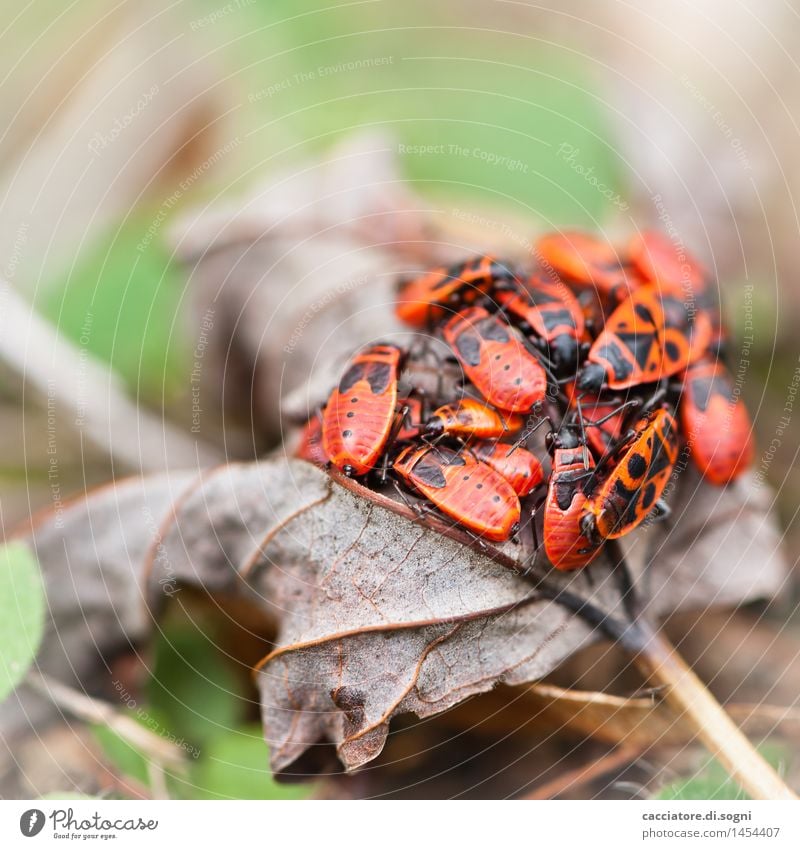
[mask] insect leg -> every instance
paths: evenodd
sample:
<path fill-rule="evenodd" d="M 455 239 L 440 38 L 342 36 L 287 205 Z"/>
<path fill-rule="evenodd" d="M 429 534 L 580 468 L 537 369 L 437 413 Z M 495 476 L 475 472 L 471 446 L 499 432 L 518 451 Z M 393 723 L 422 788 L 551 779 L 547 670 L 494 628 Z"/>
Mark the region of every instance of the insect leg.
<path fill-rule="evenodd" d="M 405 505 L 407 507 L 415 513 L 419 518 L 423 518 L 425 514 L 431 511 L 432 507 L 425 503 L 414 503 L 410 501 L 397 482 L 398 481 L 393 481 L 393 485 L 396 491 Z"/>
<path fill-rule="evenodd" d="M 660 499 L 655 504 L 651 512 L 648 517 L 649 521 L 656 522 L 667 521 L 670 517 L 672 513 L 672 510 L 666 502 Z"/>

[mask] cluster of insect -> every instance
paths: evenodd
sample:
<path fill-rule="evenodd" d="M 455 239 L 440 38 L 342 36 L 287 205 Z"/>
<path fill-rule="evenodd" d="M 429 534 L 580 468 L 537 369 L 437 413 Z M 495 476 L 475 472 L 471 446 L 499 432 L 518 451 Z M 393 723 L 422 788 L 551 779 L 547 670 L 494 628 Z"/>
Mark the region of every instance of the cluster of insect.
<path fill-rule="evenodd" d="M 414 494 L 413 508 L 435 510 L 479 538 L 497 542 L 518 538 L 521 524 L 530 527 L 535 552 L 541 541 L 551 565 L 564 571 L 585 567 L 599 554 L 605 541 L 626 535 L 647 519 L 668 514 L 662 497 L 684 450 L 711 484 L 726 485 L 750 464 L 753 451 L 750 419 L 723 361 L 725 337 L 713 280 L 701 265 L 660 232 L 640 232 L 622 248 L 584 233 L 561 232 L 537 240 L 535 268 L 524 269 L 485 255 L 399 283 L 396 314 L 417 332 L 419 341 L 406 348 L 380 343 L 356 353 L 323 409 L 306 424 L 297 455 L 378 487 L 391 483 L 407 501 L 404 488 Z M 414 377 L 418 366 L 431 359 L 431 338 L 446 350 L 435 389 L 421 387 Z M 457 381 L 441 380 L 448 367 L 457 371 Z"/>

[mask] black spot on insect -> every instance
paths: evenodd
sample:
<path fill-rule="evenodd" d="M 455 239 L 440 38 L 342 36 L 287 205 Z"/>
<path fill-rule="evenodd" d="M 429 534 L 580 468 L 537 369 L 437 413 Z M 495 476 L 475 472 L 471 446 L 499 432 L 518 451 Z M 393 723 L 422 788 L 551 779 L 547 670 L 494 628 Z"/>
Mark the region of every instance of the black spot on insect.
<path fill-rule="evenodd" d="M 624 357 L 620 348 L 615 342 L 609 342 L 600 349 L 598 355 L 610 363 L 614 374 L 614 378 L 619 381 L 626 379 L 632 372 L 632 367 L 629 361 Z"/>
<path fill-rule="evenodd" d="M 447 269 L 435 283 L 431 287 L 431 291 L 437 291 L 446 287 L 453 282 L 458 280 L 469 266 L 465 263 L 459 263 Z"/>
<path fill-rule="evenodd" d="M 499 319 L 490 317 L 479 322 L 476 326 L 477 331 L 483 339 L 505 343 L 509 341 L 509 332 Z"/>
<path fill-rule="evenodd" d="M 555 293 L 539 288 L 534 288 L 526 292 L 528 302 L 534 306 L 542 306 L 548 304 L 561 302 L 559 296 Z"/>
<path fill-rule="evenodd" d="M 668 341 L 665 346 L 665 351 L 668 357 L 671 361 L 675 361 L 679 359 L 680 355 L 680 351 L 678 345 L 673 341 Z"/>
<path fill-rule="evenodd" d="M 642 499 L 642 506 L 646 512 L 650 510 L 655 500 L 656 489 L 655 484 L 651 482 L 645 487 Z"/>
<path fill-rule="evenodd" d="M 442 466 L 462 466 L 466 465 L 466 461 L 457 451 L 445 446 L 438 445 L 431 448 L 427 456 L 433 457 Z"/>
<path fill-rule="evenodd" d="M 455 347 L 456 351 L 462 360 L 467 364 L 471 366 L 475 366 L 479 365 L 481 358 L 480 353 L 481 341 L 479 336 L 471 330 L 466 329 L 460 333 L 455 340 Z"/>
<path fill-rule="evenodd" d="M 511 367 L 510 364 L 506 364 L 503 368 L 504 371 L 509 371 Z"/>
<path fill-rule="evenodd" d="M 693 323 L 693 318 L 687 310 L 682 300 L 671 296 L 662 295 L 661 301 L 664 319 L 664 327 L 672 329 L 676 329 L 684 331 Z"/>
<path fill-rule="evenodd" d="M 651 351 L 656 340 L 655 334 L 649 331 L 634 333 L 628 332 L 616 334 L 633 355 L 640 368 L 644 369 L 650 357 Z"/>
<path fill-rule="evenodd" d="M 352 431 L 348 429 L 342 432 L 342 437 L 346 439 L 352 436 Z"/>
<path fill-rule="evenodd" d="M 360 380 L 364 379 L 367 371 L 367 364 L 363 363 L 358 363 L 350 366 L 342 377 L 339 384 L 339 392 L 345 393 Z"/>
<path fill-rule="evenodd" d="M 575 322 L 572 314 L 568 309 L 562 310 L 550 310 L 542 311 L 541 317 L 546 329 L 551 331 L 558 327 L 565 326 L 575 328 Z"/>
<path fill-rule="evenodd" d="M 351 400 L 351 403 L 357 403 L 359 399 L 357 397 L 353 397 Z"/>
<path fill-rule="evenodd" d="M 493 280 L 513 280 L 515 277 L 514 273 L 509 267 L 502 263 L 496 261 L 492 261 L 489 267 L 488 276 Z"/>
<path fill-rule="evenodd" d="M 637 524 L 640 518 L 637 508 L 638 502 L 639 486 L 632 489 L 625 486 L 622 480 L 618 478 L 615 482 L 614 493 L 607 506 L 617 517 L 612 527 L 614 533 L 624 528 Z"/>
<path fill-rule="evenodd" d="M 619 477 L 617 477 L 614 483 L 614 490 L 616 495 L 620 496 L 623 501 L 628 502 L 633 499 L 636 494 L 638 487 L 632 489 L 626 486 L 623 480 Z"/>
<path fill-rule="evenodd" d="M 636 304 L 634 307 L 634 311 L 637 316 L 644 321 L 652 325 L 655 325 L 654 317 L 650 311 L 647 307 L 641 304 Z"/>
<path fill-rule="evenodd" d="M 494 501 L 492 502 L 498 503 L 502 500 L 500 496 L 498 495 L 494 495 L 492 500 Z"/>
<path fill-rule="evenodd" d="M 628 471 L 633 478 L 636 479 L 641 478 L 647 470 L 647 462 L 640 454 L 634 453 L 629 458 L 627 464 Z"/>
<path fill-rule="evenodd" d="M 390 364 L 382 363 L 371 364 L 366 377 L 373 393 L 379 395 L 386 391 L 391 382 L 394 375 L 394 370 Z"/>
<path fill-rule="evenodd" d="M 623 268 L 622 263 L 612 260 L 608 261 L 594 263 L 598 269 L 611 273 L 612 272 L 618 272 L 623 273 Z"/>
<path fill-rule="evenodd" d="M 711 397 L 714 392 L 714 379 L 706 377 L 699 377 L 692 380 L 691 385 L 691 391 L 695 404 L 701 412 L 705 412 Z"/>
<path fill-rule="evenodd" d="M 446 487 L 446 481 L 441 464 L 428 454 L 425 454 L 415 465 L 412 470 L 413 474 L 419 482 L 434 488 L 440 489 Z"/>
<path fill-rule="evenodd" d="M 555 492 L 556 502 L 560 510 L 565 511 L 569 508 L 571 504 L 576 491 L 576 485 L 575 481 L 568 479 L 559 479 L 555 484 Z"/>
<path fill-rule="evenodd" d="M 514 380 L 514 385 L 519 385 L 522 383 L 522 379 L 523 378 L 519 377 Z"/>
<path fill-rule="evenodd" d="M 671 469 L 673 464 L 670 458 L 670 453 L 667 449 L 667 444 L 659 442 L 652 455 L 649 466 L 648 479 L 653 480 L 663 471 Z"/>
<path fill-rule="evenodd" d="M 350 411 L 345 415 L 349 418 L 351 418 L 355 416 L 355 413 L 352 411 Z"/>
<path fill-rule="evenodd" d="M 476 489 L 481 489 L 483 488 L 483 484 L 482 483 L 478 483 L 476 486 Z"/>

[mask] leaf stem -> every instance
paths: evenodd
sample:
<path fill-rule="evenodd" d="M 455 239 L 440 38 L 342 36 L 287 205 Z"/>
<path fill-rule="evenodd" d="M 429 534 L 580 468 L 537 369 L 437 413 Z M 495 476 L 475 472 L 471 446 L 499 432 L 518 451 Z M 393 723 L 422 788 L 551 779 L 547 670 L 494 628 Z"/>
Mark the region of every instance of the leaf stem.
<path fill-rule="evenodd" d="M 622 597 L 630 620 L 622 621 L 610 616 L 586 601 L 563 591 L 548 594 L 547 587 L 538 586 L 538 591 L 570 609 L 588 624 L 602 629 L 632 654 L 638 667 L 656 685 L 663 686 L 665 700 L 710 752 L 753 799 L 777 800 L 798 798 L 777 773 L 763 758 L 728 714 L 662 633 L 656 631 L 640 613 L 641 608 L 634 584 L 621 549 L 614 543 L 608 553 L 614 572 L 619 578 Z"/>
<path fill-rule="evenodd" d="M 655 684 L 664 686 L 664 698 L 676 713 L 693 728 L 698 738 L 736 781 L 740 784 L 753 799 L 768 800 L 797 799 L 796 795 L 785 783 L 772 766 L 768 764 L 663 634 L 652 629 L 640 619 L 636 624 L 646 639 L 642 647 L 635 657 L 637 665 Z"/>
<path fill-rule="evenodd" d="M 148 729 L 130 717 L 106 703 L 93 698 L 50 677 L 34 670 L 30 670 L 26 678 L 26 683 L 37 692 L 51 700 L 57 707 L 86 722 L 104 725 L 160 766 L 180 770 L 186 766 L 185 756 L 180 748 L 168 740 Z"/>

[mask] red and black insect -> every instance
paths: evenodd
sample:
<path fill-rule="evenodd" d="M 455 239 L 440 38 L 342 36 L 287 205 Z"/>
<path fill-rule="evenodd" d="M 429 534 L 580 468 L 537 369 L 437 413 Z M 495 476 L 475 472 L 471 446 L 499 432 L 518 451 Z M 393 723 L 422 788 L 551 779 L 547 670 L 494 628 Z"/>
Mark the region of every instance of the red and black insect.
<path fill-rule="evenodd" d="M 684 380 L 684 388 L 680 403 L 680 417 L 685 438 L 694 462 L 707 480 L 716 485 L 723 485 L 733 480 L 748 468 L 752 461 L 754 451 L 751 421 L 747 409 L 735 390 L 731 375 L 721 362 L 704 360 L 688 368 Z"/>
<path fill-rule="evenodd" d="M 707 317 L 701 312 L 691 312 L 678 295 L 659 292 L 656 288 L 648 286 L 636 290 L 617 307 L 608 319 L 605 327 L 590 348 L 588 359 L 578 378 L 578 388 L 598 393 L 605 385 L 609 388 L 619 390 L 662 379 L 682 371 L 705 352 L 711 338 L 711 327 Z"/>
<path fill-rule="evenodd" d="M 500 442 L 480 441 L 469 444 L 469 450 L 480 460 L 488 465 L 509 482 L 516 493 L 520 497 L 525 497 L 535 490 L 543 481 L 544 473 L 540 462 L 536 456 L 524 447 Z"/>
<path fill-rule="evenodd" d="M 424 432 L 434 436 L 442 434 L 461 437 L 475 437 L 479 439 L 499 439 L 508 433 L 520 430 L 525 422 L 521 416 L 512 414 L 502 415 L 483 402 L 464 397 L 457 402 L 445 405 L 437 409 L 424 425 Z"/>
<path fill-rule="evenodd" d="M 410 325 L 421 327 L 442 316 L 446 307 L 454 309 L 469 303 L 495 285 L 509 284 L 517 278 L 510 266 L 489 255 L 483 255 L 458 264 L 449 268 L 441 267 L 402 284 L 395 309 L 399 318 Z"/>
<path fill-rule="evenodd" d="M 408 397 L 400 400 L 399 404 L 402 420 L 394 439 L 403 442 L 410 441 L 419 437 L 423 431 L 425 414 L 423 400 L 414 395 Z"/>
<path fill-rule="evenodd" d="M 549 560 L 556 569 L 568 571 L 585 567 L 597 556 L 601 547 L 598 541 L 589 537 L 582 526 L 582 521 L 588 509 L 589 501 L 583 489 L 595 467 L 595 461 L 586 446 L 579 437 L 576 428 L 566 427 L 558 434 L 553 434 L 549 444 L 552 457 L 552 469 L 544 505 L 543 533 L 545 551 Z"/>
<path fill-rule="evenodd" d="M 576 390 L 573 382 L 564 387 L 572 412 L 578 415 L 578 399 L 580 399 L 580 415 L 587 443 L 597 457 L 602 457 L 613 444 L 617 443 L 624 433 L 624 426 L 631 406 L 639 405 L 641 402 L 634 400 L 623 403 L 620 399 L 613 397 L 608 398 L 585 392 L 581 393 Z"/>
<path fill-rule="evenodd" d="M 494 541 L 506 541 L 515 531 L 519 524 L 521 512 L 519 498 L 509 482 L 488 465 L 474 457 L 468 451 L 457 451 L 443 445 L 427 445 L 422 447 L 410 446 L 403 450 L 393 464 L 394 470 L 409 487 L 425 496 L 443 513 L 455 520 L 479 536 Z"/>
<path fill-rule="evenodd" d="M 294 456 L 320 466 L 327 466 L 328 458 L 322 444 L 322 419 L 320 415 L 314 415 L 301 430 Z"/>
<path fill-rule="evenodd" d="M 712 324 L 706 311 L 698 308 L 678 295 L 663 293 L 660 298 L 663 311 L 663 328 L 662 345 L 666 354 L 665 359 L 668 365 L 666 372 L 671 375 L 683 370 L 677 368 L 677 362 L 686 359 L 689 364 L 695 362 L 706 354 L 712 341 Z M 678 357 L 674 356 L 677 349 Z"/>
<path fill-rule="evenodd" d="M 587 234 L 575 231 L 567 231 L 559 233 L 551 233 L 540 238 L 536 244 L 536 254 L 544 269 L 552 269 L 557 275 L 577 288 L 591 287 L 595 289 L 604 301 L 617 302 L 640 283 L 638 274 L 626 264 L 626 257 L 608 242 Z"/>
<path fill-rule="evenodd" d="M 679 243 L 675 243 L 664 234 L 656 231 L 644 231 L 631 239 L 628 248 L 631 261 L 646 281 L 658 287 L 661 291 L 670 292 L 678 296 L 687 304 L 704 313 L 712 328 L 712 335 L 708 346 L 718 352 L 725 343 L 725 333 L 716 289 L 706 268 Z"/>
<path fill-rule="evenodd" d="M 404 356 L 400 349 L 391 345 L 374 345 L 356 355 L 342 377 L 338 386 L 331 394 L 324 412 L 322 427 L 323 446 L 327 457 L 334 465 L 349 475 L 364 475 L 373 468 L 386 447 L 397 413 L 398 376 Z"/>
<path fill-rule="evenodd" d="M 644 415 L 635 425 L 630 439 L 620 448 L 606 477 L 596 486 L 591 482 L 587 483 L 588 504 L 581 526 L 586 537 L 595 541 L 618 538 L 630 532 L 643 522 L 654 510 L 666 487 L 678 457 L 678 434 L 676 422 L 668 410 L 662 408 Z"/>
<path fill-rule="evenodd" d="M 550 360 L 557 369 L 576 365 L 580 347 L 585 331 L 585 323 L 583 311 L 577 299 L 565 284 L 553 282 L 541 274 L 536 274 L 527 281 L 524 287 L 514 291 L 497 293 L 497 300 L 511 317 L 522 323 L 522 331 L 532 333 L 543 342 Z"/>
<path fill-rule="evenodd" d="M 525 347 L 512 328 L 497 316 L 480 307 L 470 307 L 455 316 L 444 327 L 443 334 L 463 368 L 467 376 L 487 401 L 502 410 L 512 412 L 529 412 L 541 402 L 547 389 L 547 376 L 541 364 Z"/>
<path fill-rule="evenodd" d="M 551 234 L 538 242 L 540 265 L 529 279 L 492 257 L 483 256 L 418 277 L 402 286 L 396 312 L 405 322 L 440 333 L 455 357 L 431 365 L 428 357 L 387 345 L 374 345 L 355 356 L 320 417 L 307 424 L 295 453 L 317 463 L 330 462 L 350 475 L 364 475 L 381 465 L 368 481 L 379 486 L 393 469 L 399 494 L 402 483 L 466 531 L 496 542 L 509 539 L 520 525 L 521 503 L 533 510 L 531 526 L 535 546 L 543 529 L 543 547 L 556 570 L 580 569 L 593 561 L 606 543 L 630 533 L 649 517 L 667 512 L 662 500 L 673 476 L 682 434 L 696 465 L 711 483 L 724 484 L 740 475 L 753 459 L 752 426 L 729 373 L 709 356 L 724 334 L 710 276 L 696 260 L 662 234 L 646 231 L 630 241 L 624 253 L 603 240 L 579 233 Z M 522 415 L 547 408 L 541 422 L 561 422 L 547 440 L 552 470 L 548 479 L 538 458 L 529 449 L 528 431 L 512 436 L 525 425 Z M 671 409 L 680 392 L 680 433 Z M 414 367 L 403 373 L 401 400 L 398 383 L 407 356 Z M 579 367 L 577 377 L 567 377 L 567 366 Z"/>
<path fill-rule="evenodd" d="M 596 290 L 591 287 L 577 291 L 576 296 L 584 318 L 584 333 L 581 341 L 590 345 L 605 326 L 605 315 L 602 302 Z"/>
<path fill-rule="evenodd" d="M 688 296 L 692 294 L 698 295 L 708 286 L 708 274 L 701 264 L 679 243 L 673 241 L 662 232 L 648 230 L 639 233 L 630 240 L 627 250 L 631 262 L 645 281 L 656 285 L 663 290 L 672 290 Z"/>

